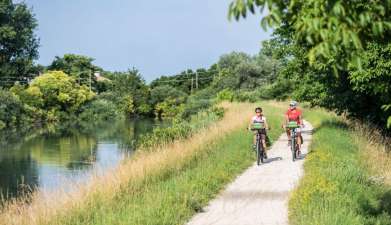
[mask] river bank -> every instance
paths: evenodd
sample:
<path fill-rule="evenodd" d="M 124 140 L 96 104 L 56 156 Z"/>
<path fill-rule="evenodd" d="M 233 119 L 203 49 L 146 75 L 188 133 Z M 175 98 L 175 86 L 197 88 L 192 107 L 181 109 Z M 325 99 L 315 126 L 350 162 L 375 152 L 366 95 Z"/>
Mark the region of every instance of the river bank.
<path fill-rule="evenodd" d="M 135 148 L 135 144 L 141 135 L 151 132 L 154 128 L 167 126 L 165 122 L 150 119 L 114 120 L 97 124 L 91 124 L 82 127 L 78 126 L 59 126 L 30 130 L 28 132 L 18 131 L 1 131 L 0 136 L 0 166 L 1 170 L 0 177 L 0 193 L 4 202 L 11 198 L 17 198 L 33 191 L 55 190 L 60 187 L 66 189 L 66 183 L 71 183 L 83 180 L 94 170 L 104 171 L 117 165 L 123 159 L 132 155 Z"/>
<path fill-rule="evenodd" d="M 125 161 L 117 168 L 107 172 L 105 176 L 98 176 L 94 178 L 86 185 L 79 187 L 77 191 L 70 193 L 62 193 L 61 191 L 49 194 L 34 193 L 30 204 L 16 203 L 9 204 L 2 212 L 0 216 L 2 224 L 90 224 L 96 224 L 97 218 L 106 215 L 100 213 L 119 212 L 114 206 L 122 206 L 121 202 L 116 201 L 128 195 L 135 197 L 137 193 L 145 191 L 145 185 L 159 181 L 163 182 L 170 174 L 174 174 L 181 171 L 186 168 L 200 156 L 210 148 L 203 148 L 203 146 L 208 146 L 216 140 L 225 136 L 229 133 L 242 127 L 247 121 L 253 110 L 251 104 L 243 104 L 235 103 L 224 106 L 228 108 L 223 119 L 212 126 L 203 130 L 187 139 L 178 141 L 151 152 L 145 151 L 141 151 L 130 159 Z M 118 214 L 114 214 L 114 218 L 117 218 Z"/>

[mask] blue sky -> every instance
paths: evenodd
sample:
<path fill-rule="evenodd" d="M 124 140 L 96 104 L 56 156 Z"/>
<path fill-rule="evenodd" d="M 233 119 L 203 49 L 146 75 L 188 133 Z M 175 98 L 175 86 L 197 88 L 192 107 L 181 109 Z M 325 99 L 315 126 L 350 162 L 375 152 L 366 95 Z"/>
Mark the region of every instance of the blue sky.
<path fill-rule="evenodd" d="M 39 24 L 37 32 L 41 45 L 39 50 L 40 56 L 38 63 L 48 65 L 55 56 L 61 56 L 66 53 L 72 53 L 85 55 L 95 58 L 95 64 L 107 70 L 116 71 L 123 71 L 133 67 L 137 68 L 148 82 L 161 75 L 172 75 L 180 72 L 188 68 L 194 69 L 202 67 L 208 67 L 219 59 L 220 55 L 234 51 L 243 51 L 255 55 L 259 50 L 261 41 L 269 38 L 271 32 L 266 32 L 261 29 L 259 24 L 260 16 L 249 16 L 246 20 L 228 22 L 227 17 L 227 11 L 230 0 L 167 0 L 163 1 L 133 0 L 28 0 L 24 1 L 32 8 Z"/>

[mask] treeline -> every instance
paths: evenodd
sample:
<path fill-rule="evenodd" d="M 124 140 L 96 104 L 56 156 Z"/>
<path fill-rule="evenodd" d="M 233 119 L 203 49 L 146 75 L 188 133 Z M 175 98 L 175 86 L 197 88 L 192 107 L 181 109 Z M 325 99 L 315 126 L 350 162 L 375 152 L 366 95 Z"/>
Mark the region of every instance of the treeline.
<path fill-rule="evenodd" d="M 269 27 L 274 28 L 274 37 L 269 43 L 270 49 L 269 53 L 275 59 L 283 61 L 285 65 L 281 69 L 275 87 L 285 87 L 288 92 L 292 91 L 294 98 L 301 101 L 307 101 L 314 105 L 325 107 L 358 119 L 368 121 L 382 128 L 391 127 L 391 38 L 391 1 L 355 1 L 351 0 L 339 1 L 322 1 L 318 0 L 298 1 L 287 1 L 273 0 L 269 1 L 235 0 L 230 5 L 230 17 L 237 19 L 244 17 L 250 12 L 254 13 L 258 8 L 262 10 L 268 7 L 268 14 L 262 19 L 261 24 L 265 29 Z"/>
<path fill-rule="evenodd" d="M 162 118 L 167 117 L 179 120 L 187 119 L 201 110 L 207 109 L 219 101 L 232 99 L 255 101 L 262 95 L 269 94 L 259 87 L 270 87 L 264 90 L 271 90 L 270 86 L 277 78 L 278 71 L 282 63 L 262 51 L 255 56 L 234 52 L 223 56 L 213 65 L 209 68 L 202 68 L 195 70 L 188 70 L 176 75 L 163 76 L 153 81 L 148 85 L 138 71 L 134 68 L 124 72 L 110 72 L 93 64 L 93 59 L 87 56 L 68 54 L 56 57 L 51 64 L 47 66 L 33 64 L 38 55 L 39 40 L 34 33 L 37 23 L 32 13 L 25 3 L 15 3 L 8 0 L 1 2 L 0 13 L 5 22 L 0 25 L 4 34 L 0 36 L 2 47 L 0 51 L 1 64 L 0 69 L 0 129 L 15 127 L 28 127 L 50 123 L 55 124 L 67 122 L 90 121 L 97 121 L 124 117 L 145 116 Z"/>
<path fill-rule="evenodd" d="M 51 65 L 45 67 L 41 66 L 41 74 L 35 77 L 27 83 L 17 81 L 11 86 L 4 86 L 0 93 L 1 106 L 0 110 L 0 128 L 23 126 L 40 125 L 48 123 L 59 123 L 67 121 L 96 121 L 112 119 L 120 117 L 148 116 L 150 117 L 186 119 L 200 111 L 209 108 L 219 101 L 236 99 L 241 100 L 256 101 L 261 95 L 262 89 L 258 87 L 266 87 L 274 82 L 280 65 L 278 61 L 266 56 L 261 52 L 255 56 L 234 52 L 222 56 L 218 62 L 207 69 L 187 70 L 177 75 L 169 76 L 163 76 L 153 81 L 148 85 L 137 70 L 133 69 L 125 72 L 110 72 L 98 67 L 93 64 L 93 59 L 88 57 L 70 54 L 55 58 Z"/>

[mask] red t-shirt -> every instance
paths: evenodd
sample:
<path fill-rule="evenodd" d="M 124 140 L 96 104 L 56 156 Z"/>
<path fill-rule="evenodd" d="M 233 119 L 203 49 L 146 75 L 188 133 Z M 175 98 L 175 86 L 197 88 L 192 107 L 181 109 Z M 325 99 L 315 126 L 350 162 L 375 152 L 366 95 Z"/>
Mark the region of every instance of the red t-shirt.
<path fill-rule="evenodd" d="M 296 121 L 299 125 L 300 123 L 300 117 L 302 113 L 301 110 L 300 110 L 296 108 L 297 109 L 288 109 L 288 111 L 286 113 L 287 116 L 289 121 Z"/>

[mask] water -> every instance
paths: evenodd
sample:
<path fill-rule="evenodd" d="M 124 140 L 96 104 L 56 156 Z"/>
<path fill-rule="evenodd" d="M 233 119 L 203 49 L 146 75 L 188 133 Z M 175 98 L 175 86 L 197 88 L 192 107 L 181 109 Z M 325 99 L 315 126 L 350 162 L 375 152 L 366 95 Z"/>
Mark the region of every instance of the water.
<path fill-rule="evenodd" d="M 82 181 L 88 177 L 92 172 L 100 171 L 104 171 L 117 165 L 122 159 L 131 155 L 134 150 L 134 145 L 140 134 L 150 132 L 154 126 L 163 126 L 163 123 L 150 120 L 136 120 L 134 121 L 119 121 L 97 125 L 89 125 L 81 127 L 73 127 L 44 129 L 40 129 L 28 132 L 26 134 L 14 133 L 10 135 L 11 132 L 1 134 L 0 147 L 0 192 L 5 199 L 19 196 L 33 188 L 46 191 L 59 189 L 66 190 L 66 184 Z"/>

